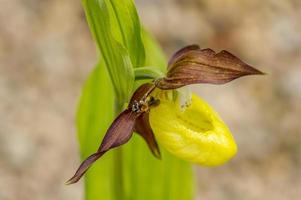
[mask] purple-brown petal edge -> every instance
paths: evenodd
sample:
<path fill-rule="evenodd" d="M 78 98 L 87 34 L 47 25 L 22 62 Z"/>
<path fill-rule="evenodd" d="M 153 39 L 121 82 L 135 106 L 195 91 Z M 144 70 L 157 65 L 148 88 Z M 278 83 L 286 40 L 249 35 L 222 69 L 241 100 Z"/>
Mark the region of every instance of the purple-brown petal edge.
<path fill-rule="evenodd" d="M 146 112 L 137 118 L 134 131 L 136 132 L 144 138 L 154 156 L 160 159 L 161 159 L 161 155 L 159 147 L 152 130 L 149 121 L 149 114 L 150 113 Z"/>
<path fill-rule="evenodd" d="M 195 50 L 200 49 L 199 45 L 195 44 L 191 44 L 193 45 L 189 45 L 183 48 L 182 48 L 175 53 L 173 55 L 169 60 L 168 63 L 168 70 L 172 65 L 172 64 L 176 62 L 176 60 L 180 58 L 180 57 L 184 55 L 188 52 L 192 50 Z"/>
<path fill-rule="evenodd" d="M 171 62 L 168 71 L 167 76 L 156 81 L 156 86 L 161 89 L 174 89 L 182 87 L 186 85 L 201 83 L 219 84 L 223 84 L 231 81 L 237 78 L 248 75 L 260 75 L 264 73 L 247 64 L 232 54 L 224 50 L 216 54 L 212 49 L 197 49 L 197 45 L 193 45 L 185 48 L 176 53 Z"/>
<path fill-rule="evenodd" d="M 86 160 L 84 160 L 72 178 L 67 181 L 66 184 L 71 184 L 75 183 L 80 180 L 80 179 L 94 162 L 98 159 L 105 153 L 109 150 L 124 144 L 131 138 L 133 131 L 136 119 L 140 116 L 140 113 L 136 113 L 131 111 L 132 110 L 127 109 L 121 113 L 120 114 L 114 121 L 109 128 L 97 152 L 88 157 Z"/>
<path fill-rule="evenodd" d="M 131 98 L 130 102 L 128 106 L 128 109 L 132 109 L 131 108 L 134 103 L 134 101 L 140 102 L 139 101 L 144 99 L 155 89 L 155 85 L 151 83 L 145 83 L 143 84 L 137 88 L 135 92 L 133 94 Z"/>

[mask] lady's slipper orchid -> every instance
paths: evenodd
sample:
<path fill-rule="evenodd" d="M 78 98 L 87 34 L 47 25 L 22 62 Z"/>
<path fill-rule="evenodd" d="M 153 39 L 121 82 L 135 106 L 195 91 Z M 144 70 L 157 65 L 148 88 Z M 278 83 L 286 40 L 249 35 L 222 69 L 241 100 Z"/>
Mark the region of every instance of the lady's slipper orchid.
<path fill-rule="evenodd" d="M 248 65 L 227 51 L 222 51 L 216 54 L 212 49 L 201 49 L 196 45 L 191 45 L 180 50 L 173 55 L 168 64 L 168 71 L 166 77 L 160 78 L 153 81 L 153 83 L 146 83 L 140 86 L 134 93 L 127 108 L 115 119 L 109 128 L 97 152 L 88 157 L 80 166 L 73 177 L 66 184 L 71 184 L 77 182 L 94 162 L 110 149 L 120 146 L 128 142 L 134 132 L 138 133 L 144 138 L 153 154 L 160 159 L 160 151 L 156 139 L 170 152 L 182 159 L 202 165 L 207 166 L 214 166 L 219 165 L 227 161 L 236 154 L 236 144 L 228 128 L 215 111 L 204 101 L 195 95 L 187 99 L 184 103 L 180 102 L 179 98 L 174 98 L 175 89 L 188 85 L 200 83 L 223 84 L 245 75 L 263 74 L 263 73 Z"/>

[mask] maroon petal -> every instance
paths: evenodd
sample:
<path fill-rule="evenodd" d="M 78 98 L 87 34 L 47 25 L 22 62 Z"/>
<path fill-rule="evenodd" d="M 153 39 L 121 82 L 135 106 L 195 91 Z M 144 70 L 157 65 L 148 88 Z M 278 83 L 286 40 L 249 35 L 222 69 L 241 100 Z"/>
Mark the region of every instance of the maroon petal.
<path fill-rule="evenodd" d="M 242 76 L 259 74 L 263 74 L 262 72 L 245 63 L 241 60 L 227 51 L 223 51 L 216 53 L 210 49 L 196 49 L 195 45 L 189 46 L 180 51 L 180 53 L 176 53 L 170 64 L 168 72 L 166 77 L 156 81 L 156 86 L 161 89 L 175 89 L 187 85 L 200 83 L 223 84 L 231 81 Z"/>
<path fill-rule="evenodd" d="M 172 65 L 174 63 L 180 58 L 188 52 L 192 50 L 197 50 L 201 48 L 198 45 L 194 44 L 192 45 L 190 45 L 183 48 L 179 50 L 174 54 L 173 55 L 170 59 L 168 63 L 168 70 Z"/>
<path fill-rule="evenodd" d="M 149 113 L 147 112 L 145 113 L 144 113 L 137 118 L 134 131 L 136 132 L 144 138 L 154 156 L 160 159 L 161 157 L 161 155 L 160 150 L 154 135 L 149 122 Z"/>
<path fill-rule="evenodd" d="M 129 104 L 128 109 L 132 109 L 132 105 L 133 105 L 135 101 L 138 102 L 141 100 L 145 99 L 155 88 L 155 85 L 151 83 L 147 83 L 143 84 L 136 90 L 132 96 Z"/>
<path fill-rule="evenodd" d="M 137 118 L 140 114 L 131 111 L 131 110 L 128 109 L 119 114 L 119 115 L 114 121 L 108 130 L 106 134 L 98 151 L 102 151 L 101 152 L 110 150 L 112 148 L 117 147 L 125 143 L 129 140 L 132 135 L 133 130 L 134 128 L 135 122 Z"/>
<path fill-rule="evenodd" d="M 76 183 L 77 182 L 78 182 L 85 173 L 94 162 L 102 156 L 105 152 L 97 152 L 91 155 L 85 160 L 82 163 L 79 167 L 78 169 L 72 178 L 69 179 L 66 183 L 67 185 Z"/>
<path fill-rule="evenodd" d="M 124 111 L 117 117 L 109 128 L 97 152 L 88 157 L 86 160 L 84 160 L 78 169 L 73 177 L 69 180 L 68 180 L 66 184 L 71 184 L 75 183 L 83 176 L 90 166 L 106 152 L 111 149 L 119 146 L 126 143 L 131 138 L 133 131 L 136 119 L 140 116 L 140 113 L 135 113 L 128 109 Z"/>

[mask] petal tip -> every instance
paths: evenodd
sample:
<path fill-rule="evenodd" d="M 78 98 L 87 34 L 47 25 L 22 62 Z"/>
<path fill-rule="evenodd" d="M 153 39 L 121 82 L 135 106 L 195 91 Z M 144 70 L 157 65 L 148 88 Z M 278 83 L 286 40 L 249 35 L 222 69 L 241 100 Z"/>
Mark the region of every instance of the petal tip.
<path fill-rule="evenodd" d="M 65 185 L 70 185 L 75 183 L 79 181 L 80 177 L 79 179 L 78 177 L 74 175 L 74 176 L 65 182 Z"/>
<path fill-rule="evenodd" d="M 157 159 L 162 160 L 162 156 L 159 150 L 158 152 L 154 153 L 154 155 Z"/>

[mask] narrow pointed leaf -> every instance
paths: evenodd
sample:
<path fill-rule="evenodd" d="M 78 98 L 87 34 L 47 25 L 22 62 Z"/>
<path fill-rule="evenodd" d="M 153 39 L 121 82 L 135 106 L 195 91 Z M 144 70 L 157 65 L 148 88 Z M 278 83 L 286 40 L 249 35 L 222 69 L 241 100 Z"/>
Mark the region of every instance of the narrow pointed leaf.
<path fill-rule="evenodd" d="M 109 0 L 83 0 L 83 3 L 88 21 L 92 32 L 106 66 L 110 75 L 117 97 L 118 101 L 124 101 L 128 100 L 129 96 L 128 91 L 132 90 L 134 79 L 134 75 L 132 63 L 131 59 L 125 46 L 121 43 L 120 43 L 116 37 L 118 35 L 117 30 L 112 27 L 116 27 L 111 23 L 117 20 L 113 13 L 110 2 Z M 122 21 L 121 22 L 119 18 L 119 23 L 127 23 L 126 21 Z M 123 11 L 116 10 L 118 13 Z M 119 2 L 119 4 L 124 2 Z M 125 31 L 121 31 L 122 33 Z"/>
<path fill-rule="evenodd" d="M 183 49 L 180 53 L 176 53 L 176 56 L 173 57 L 169 66 L 169 69 L 166 77 L 161 79 L 157 83 L 157 87 L 164 89 L 175 89 L 187 85 L 201 83 L 219 84 L 223 84 L 231 81 L 235 79 L 243 76 L 250 75 L 263 74 L 263 73 L 249 65 L 244 62 L 232 54 L 226 51 L 222 51 L 217 53 L 210 49 L 195 49 L 195 46 L 191 46 Z"/>
<path fill-rule="evenodd" d="M 132 0 L 124 0 L 120 1 L 116 0 L 104 0 L 111 3 L 113 9 L 109 9 L 112 22 L 112 30 L 115 35 L 120 33 L 120 36 L 115 36 L 120 38 L 120 41 L 127 49 L 134 67 L 138 67 L 143 66 L 145 58 L 145 53 L 144 46 L 142 42 L 141 30 L 141 26 L 138 14 L 135 8 L 135 6 Z"/>

